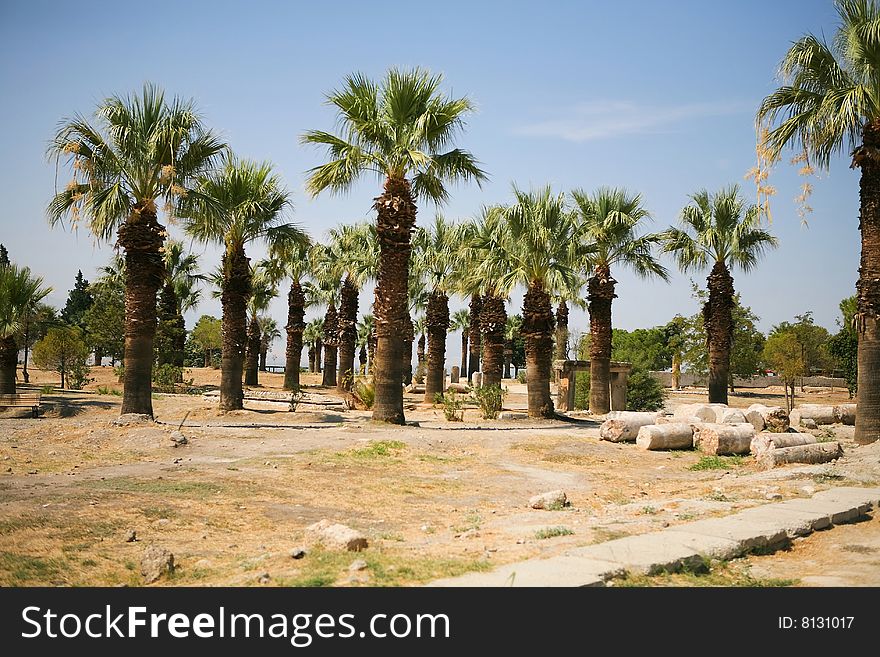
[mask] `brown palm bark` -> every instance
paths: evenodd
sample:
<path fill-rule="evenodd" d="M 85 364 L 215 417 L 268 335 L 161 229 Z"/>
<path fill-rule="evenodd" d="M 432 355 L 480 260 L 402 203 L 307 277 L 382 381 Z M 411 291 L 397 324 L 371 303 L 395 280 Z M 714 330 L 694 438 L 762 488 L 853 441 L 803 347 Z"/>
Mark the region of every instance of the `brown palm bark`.
<path fill-rule="evenodd" d="M 286 337 L 284 390 L 295 391 L 299 390 L 300 382 L 300 365 L 303 343 L 302 337 L 305 326 L 304 318 L 305 314 L 305 297 L 299 280 L 292 280 L 288 296 L 288 318 L 286 326 Z M 313 372 L 314 364 L 313 348 L 309 349 L 309 370 Z"/>
<path fill-rule="evenodd" d="M 401 382 L 405 385 L 409 385 L 412 381 L 413 370 L 412 365 L 412 356 L 413 336 L 411 332 L 408 337 L 404 341 L 402 349 L 401 372 L 402 379 Z"/>
<path fill-rule="evenodd" d="M 467 375 L 467 381 L 470 382 L 473 372 L 480 371 L 481 349 L 481 339 L 480 316 L 482 305 L 482 297 L 478 294 L 473 294 L 469 306 L 470 325 L 468 330 L 470 340 Z"/>
<path fill-rule="evenodd" d="M 324 354 L 322 386 L 335 387 L 337 383 L 338 327 L 338 314 L 334 303 L 330 303 L 325 313 L 323 329 L 323 342 Z"/>
<path fill-rule="evenodd" d="M 259 354 L 259 368 L 258 368 L 260 372 L 266 372 L 267 360 L 268 346 L 267 341 L 261 339 Z"/>
<path fill-rule="evenodd" d="M 309 371 L 311 373 L 316 373 L 316 367 L 315 363 L 316 357 L 316 350 L 314 344 L 310 344 L 308 349 Z"/>
<path fill-rule="evenodd" d="M 366 374 L 367 368 L 367 350 L 365 345 L 361 345 L 359 351 L 358 355 L 359 365 L 359 372 L 362 376 Z"/>
<path fill-rule="evenodd" d="M 433 404 L 435 395 L 444 392 L 446 340 L 450 318 L 449 314 L 448 297 L 444 292 L 435 289 L 431 294 L 428 300 L 426 312 L 426 324 L 428 336 L 428 347 L 425 380 L 425 402 Z"/>
<path fill-rule="evenodd" d="M 247 342 L 245 360 L 245 377 L 244 384 L 248 386 L 258 386 L 258 377 L 259 355 L 261 343 L 261 332 L 256 315 L 253 315 L 250 320 L 247 335 Z"/>
<path fill-rule="evenodd" d="M 417 211 L 409 183 L 406 179 L 389 178 L 385 180 L 384 193 L 375 200 L 374 206 L 377 211 L 377 236 L 380 248 L 380 255 L 375 295 L 374 308 L 377 343 L 375 363 L 375 398 L 373 419 L 396 424 L 405 424 L 403 404 L 402 371 L 404 343 L 402 338 L 412 333 L 412 327 L 408 309 L 409 262 L 411 249 L 411 234 L 415 225 Z"/>
<path fill-rule="evenodd" d="M 16 394 L 16 378 L 18 347 L 14 336 L 8 336 L 0 340 L 0 394 Z"/>
<path fill-rule="evenodd" d="M 94 352 L 94 366 L 101 366 L 103 357 L 103 350 L 99 347 L 95 347 Z M 25 350 L 25 357 L 23 371 L 24 379 L 26 383 L 28 382 L 27 367 L 27 347 Z"/>
<path fill-rule="evenodd" d="M 703 315 L 709 358 L 709 402 L 726 404 L 728 400 L 728 380 L 733 328 L 732 311 L 734 304 L 734 281 L 725 263 L 717 260 L 707 278 L 709 297 L 703 308 Z"/>
<path fill-rule="evenodd" d="M 610 367 L 612 348 L 612 301 L 616 297 L 615 290 L 616 280 L 611 276 L 610 268 L 606 266 L 597 266 L 588 283 L 588 308 L 590 320 L 590 390 L 589 410 L 593 414 L 607 414 L 610 410 Z"/>
<path fill-rule="evenodd" d="M 372 377 L 375 373 L 375 360 L 377 344 L 377 339 L 374 327 L 368 337 L 367 343 L 368 359 L 367 358 L 368 366 L 368 374 Z"/>
<path fill-rule="evenodd" d="M 480 326 L 482 335 L 483 355 L 484 359 L 482 367 L 483 378 L 482 380 L 483 386 L 500 385 L 502 378 L 504 361 L 505 339 L 504 335 L 507 319 L 504 299 L 496 295 L 487 294 L 483 297 L 480 315 Z"/>
<path fill-rule="evenodd" d="M 521 332 L 525 340 L 528 400 L 528 416 L 536 418 L 554 418 L 554 407 L 550 394 L 550 383 L 553 349 L 554 317 L 550 297 L 540 281 L 531 281 L 523 300 L 523 320 Z"/>
<path fill-rule="evenodd" d="M 857 284 L 857 313 L 855 319 L 858 336 L 857 367 L 857 404 L 855 428 L 855 442 L 865 444 L 880 440 L 880 163 L 876 154 L 880 145 L 880 121 L 872 121 L 863 128 L 863 147 L 856 152 L 853 163 L 861 168 L 860 185 L 860 213 L 861 251 L 859 273 Z"/>
<path fill-rule="evenodd" d="M 460 374 L 462 377 L 466 377 L 468 370 L 468 354 L 469 328 L 464 328 L 461 333 L 461 357 Z"/>
<path fill-rule="evenodd" d="M 322 339 L 318 336 L 315 343 L 315 373 L 322 373 L 323 351 L 323 343 Z"/>
<path fill-rule="evenodd" d="M 506 338 L 504 349 L 504 370 L 503 379 L 511 379 L 511 370 L 513 350 L 513 341 Z"/>
<path fill-rule="evenodd" d="M 561 300 L 557 307 L 556 314 L 555 347 L 554 360 L 567 360 L 568 348 L 569 331 L 568 327 L 569 315 L 569 309 L 565 300 Z"/>
<path fill-rule="evenodd" d="M 128 274 L 125 281 L 125 359 L 122 414 L 135 413 L 153 416 L 152 401 L 152 370 L 154 359 L 154 342 L 157 320 L 156 295 L 163 283 L 165 275 L 164 263 L 160 252 L 166 236 L 165 228 L 158 223 L 154 204 L 136 204 L 127 220 L 118 230 L 118 244 L 125 252 L 126 270 Z"/>
<path fill-rule="evenodd" d="M 425 361 L 426 337 L 424 333 L 419 335 L 416 347 L 417 368 L 421 368 Z"/>
<path fill-rule="evenodd" d="M 346 276 L 341 289 L 340 307 L 338 316 L 339 366 L 339 376 L 337 384 L 337 389 L 340 393 L 352 390 L 355 372 L 354 365 L 357 335 L 358 290 L 350 277 Z"/>
<path fill-rule="evenodd" d="M 222 311 L 222 346 L 220 396 L 220 409 L 226 411 L 243 409 L 242 376 L 247 335 L 247 304 L 252 292 L 252 285 L 249 261 L 242 248 L 231 251 L 227 250 L 223 258 L 224 281 L 221 297 Z"/>

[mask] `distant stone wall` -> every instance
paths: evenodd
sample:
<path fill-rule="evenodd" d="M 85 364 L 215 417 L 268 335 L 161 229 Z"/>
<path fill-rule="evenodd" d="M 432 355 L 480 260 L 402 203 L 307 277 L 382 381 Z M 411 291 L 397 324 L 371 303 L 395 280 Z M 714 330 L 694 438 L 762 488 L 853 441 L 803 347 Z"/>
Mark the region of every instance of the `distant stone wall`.
<path fill-rule="evenodd" d="M 748 379 L 734 377 L 734 388 L 762 388 L 782 385 L 780 377 L 764 376 L 758 376 Z M 845 379 L 819 376 L 803 377 L 803 386 L 820 387 L 832 387 L 847 388 L 847 383 Z M 682 387 L 706 385 L 706 378 L 699 378 L 692 374 L 682 373 L 680 377 L 680 383 Z M 665 387 L 670 388 L 672 384 L 672 372 L 658 372 L 652 371 L 651 375 Z M 798 387 L 802 380 L 798 379 Z"/>

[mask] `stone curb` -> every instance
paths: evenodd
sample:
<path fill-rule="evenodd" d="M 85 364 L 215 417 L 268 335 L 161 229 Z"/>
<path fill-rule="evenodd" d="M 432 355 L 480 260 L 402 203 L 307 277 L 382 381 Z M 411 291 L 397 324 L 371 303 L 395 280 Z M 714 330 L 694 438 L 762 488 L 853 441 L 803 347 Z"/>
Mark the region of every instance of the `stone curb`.
<path fill-rule="evenodd" d="M 808 535 L 814 531 L 857 520 L 880 505 L 880 488 L 841 487 L 819 492 L 809 498 L 800 498 L 753 507 L 725 517 L 711 518 L 678 525 L 661 531 L 631 536 L 571 550 L 562 556 L 545 559 L 536 559 L 505 565 L 487 573 L 471 573 L 459 577 L 437 580 L 427 585 L 434 587 L 497 587 L 501 586 L 550 587 L 604 586 L 607 581 L 626 573 L 655 574 L 699 565 L 707 558 L 727 560 L 754 551 L 772 551 L 787 546 L 791 538 Z"/>

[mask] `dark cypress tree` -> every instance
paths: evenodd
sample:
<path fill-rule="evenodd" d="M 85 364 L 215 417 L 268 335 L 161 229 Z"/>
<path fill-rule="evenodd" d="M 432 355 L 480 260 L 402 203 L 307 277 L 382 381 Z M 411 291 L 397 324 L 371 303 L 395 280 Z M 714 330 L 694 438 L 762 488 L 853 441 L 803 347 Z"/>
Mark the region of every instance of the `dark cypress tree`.
<path fill-rule="evenodd" d="M 75 285 L 69 294 L 65 306 L 61 312 L 61 318 L 63 322 L 85 329 L 84 315 L 93 303 L 93 298 L 89 290 L 89 282 L 83 276 L 81 271 L 78 271 L 75 281 Z"/>

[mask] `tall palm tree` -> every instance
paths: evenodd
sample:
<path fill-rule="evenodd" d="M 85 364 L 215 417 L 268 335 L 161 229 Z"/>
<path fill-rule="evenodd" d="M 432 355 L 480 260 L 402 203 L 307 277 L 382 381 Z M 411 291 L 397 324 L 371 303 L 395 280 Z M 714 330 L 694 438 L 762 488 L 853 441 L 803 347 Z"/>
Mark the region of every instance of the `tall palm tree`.
<path fill-rule="evenodd" d="M 258 266 L 253 268 L 251 277 L 252 283 L 252 292 L 247 305 L 250 316 L 247 331 L 247 339 L 244 370 L 245 372 L 244 385 L 255 386 L 259 385 L 259 361 L 262 349 L 263 337 L 262 323 L 260 317 L 268 308 L 271 301 L 277 294 L 277 289 L 274 285 L 272 279 L 265 270 Z"/>
<path fill-rule="evenodd" d="M 366 348 L 367 374 L 373 376 L 376 344 L 376 340 L 374 316 L 370 314 L 363 315 L 357 326 L 358 342 L 361 347 Z"/>
<path fill-rule="evenodd" d="M 405 326 L 403 356 L 401 366 L 404 385 L 409 385 L 413 378 L 412 355 L 413 342 L 415 341 L 416 327 L 412 317 L 421 315 L 426 312 L 429 296 L 429 292 L 425 278 L 425 273 L 420 255 L 418 251 L 422 246 L 414 244 L 414 252 L 410 265 L 408 292 L 408 298 L 409 312 Z"/>
<path fill-rule="evenodd" d="M 461 356 L 460 375 L 466 378 L 468 366 L 467 363 L 470 320 L 470 313 L 465 309 L 460 309 L 451 315 L 449 330 L 461 332 Z"/>
<path fill-rule="evenodd" d="M 505 351 L 504 378 L 511 378 L 510 367 L 512 363 L 518 374 L 518 364 L 512 362 L 516 340 L 521 336 L 522 318 L 519 314 L 508 318 L 505 328 Z"/>
<path fill-rule="evenodd" d="M 341 281 L 341 271 L 339 265 L 340 254 L 329 246 L 317 243 L 311 250 L 312 274 L 316 283 L 307 290 L 308 305 L 322 305 L 326 307 L 323 323 L 323 333 L 322 337 L 324 356 L 322 386 L 337 387 L 337 371 L 339 339 L 339 326 L 337 304 L 339 300 Z"/>
<path fill-rule="evenodd" d="M 414 334 L 419 336 L 416 343 L 416 356 L 417 360 L 416 371 L 420 371 L 425 367 L 426 353 L 425 351 L 426 347 L 427 315 L 419 315 L 413 322 Z"/>
<path fill-rule="evenodd" d="M 790 46 L 780 66 L 782 86 L 764 99 L 758 111 L 758 122 L 770 127 L 765 146 L 776 156 L 788 145 L 806 154 L 809 163 L 828 170 L 831 158 L 847 149 L 852 153 L 852 168 L 860 168 L 860 212 L 861 254 L 857 286 L 858 372 L 858 403 L 856 417 L 855 440 L 863 444 L 880 439 L 880 154 L 880 77 L 876 74 L 880 67 L 880 6 L 873 0 L 836 0 L 835 5 L 841 21 L 830 45 L 823 37 L 807 34 Z"/>
<path fill-rule="evenodd" d="M 278 242 L 270 246 L 269 257 L 263 264 L 264 269 L 276 285 L 284 278 L 290 278 L 290 287 L 288 293 L 288 315 L 285 327 L 286 337 L 284 390 L 295 391 L 299 390 L 300 380 L 300 371 L 305 325 L 306 298 L 303 287 L 305 277 L 312 270 L 309 258 L 310 240 Z M 311 351 L 309 371 L 313 371 L 315 353 Z"/>
<path fill-rule="evenodd" d="M 137 413 L 152 416 L 151 380 L 154 357 L 153 343 L 156 329 L 156 295 L 165 278 L 161 250 L 166 234 L 157 217 L 157 201 L 164 198 L 169 204 L 183 193 L 194 177 L 208 168 L 227 146 L 204 126 L 192 103 L 175 98 L 166 103 L 163 91 L 148 83 L 140 94 L 127 97 L 113 96 L 102 102 L 96 110 L 96 125 L 79 115 L 63 120 L 49 148 L 49 154 L 57 162 L 63 161 L 73 169 L 73 180 L 53 198 L 48 207 L 49 222 L 54 226 L 69 216 L 75 225 L 84 215 L 90 231 L 98 240 L 109 241 L 116 234 L 126 259 L 125 329 L 126 357 L 122 414 Z"/>
<path fill-rule="evenodd" d="M 482 296 L 478 293 L 472 293 L 471 296 L 468 309 L 469 313 L 469 350 L 467 376 L 469 382 L 474 372 L 480 371 L 482 354 L 481 351 L 481 335 L 480 320 L 482 309 Z"/>
<path fill-rule="evenodd" d="M 506 303 L 508 290 L 500 286 L 500 282 L 511 270 L 511 258 L 492 258 L 493 252 L 504 253 L 507 227 L 504 218 L 504 208 L 495 206 L 483 208 L 478 219 L 465 225 L 465 238 L 468 245 L 464 265 L 465 271 L 461 273 L 459 288 L 479 298 L 479 339 L 475 340 L 471 331 L 471 342 L 482 346 L 482 382 L 484 386 L 501 385 L 503 374 L 505 342 L 505 328 L 507 321 Z"/>
<path fill-rule="evenodd" d="M 584 272 L 587 276 L 588 293 L 587 297 L 590 320 L 590 411 L 594 414 L 607 414 L 610 410 L 610 367 L 612 347 L 612 305 L 617 281 L 612 277 L 612 268 L 616 266 L 627 267 L 643 278 L 657 277 L 668 281 L 668 272 L 653 255 L 653 251 L 663 237 L 659 234 L 638 235 L 639 226 L 651 217 L 643 204 L 641 196 L 620 188 L 601 188 L 591 195 L 579 190 L 572 191 L 577 217 L 578 239 L 588 250 L 582 262 Z"/>
<path fill-rule="evenodd" d="M 337 319 L 338 327 L 338 343 L 339 376 L 337 382 L 337 390 L 341 393 L 351 391 L 354 380 L 354 363 L 357 334 L 356 330 L 359 292 L 366 280 L 375 276 L 378 265 L 379 251 L 374 227 L 364 224 L 344 225 L 330 230 L 330 249 L 334 252 L 333 262 L 342 281 L 339 297 L 340 305 Z"/>
<path fill-rule="evenodd" d="M 513 187 L 515 202 L 501 210 L 504 227 L 497 245 L 480 266 L 487 272 L 487 279 L 493 271 L 503 271 L 498 283 L 498 289 L 506 294 L 518 284 L 526 288 L 523 304 L 523 322 L 521 332 L 525 339 L 528 398 L 528 413 L 530 417 L 554 417 L 554 408 L 550 393 L 550 384 L 553 348 L 554 318 L 550 295 L 556 290 L 572 286 L 577 277 L 573 264 L 579 255 L 575 226 L 571 213 L 567 211 L 563 194 L 554 195 L 549 186 L 537 191 L 525 192 Z"/>
<path fill-rule="evenodd" d="M 302 142 L 326 147 L 329 158 L 328 162 L 311 170 L 306 186 L 314 196 L 324 191 L 345 192 L 365 173 L 377 174 L 384 179 L 384 191 L 375 201 L 380 258 L 374 306 L 377 336 L 374 419 L 399 424 L 405 423 L 401 378 L 403 339 L 409 325 L 407 297 L 409 274 L 410 238 L 415 222 L 418 201 L 425 199 L 440 203 L 448 198 L 447 182 L 459 180 L 481 182 L 486 176 L 470 152 L 457 148 L 448 149 L 463 124 L 464 116 L 474 108 L 467 98 L 450 98 L 440 92 L 441 77 L 420 69 L 403 71 L 392 68 L 378 84 L 360 73 L 348 76 L 341 89 L 328 94 L 328 102 L 337 109 L 341 135 L 320 131 L 308 131 L 302 138 Z"/>
<path fill-rule="evenodd" d="M 53 290 L 48 287 L 43 287 L 43 278 L 32 276 L 29 268 L 10 263 L 0 265 L 0 394 L 16 394 L 16 378 L 17 360 L 19 348 L 16 336 L 21 330 L 26 314 Z"/>
<path fill-rule="evenodd" d="M 220 406 L 222 410 L 243 409 L 242 369 L 247 336 L 247 305 L 253 291 L 251 267 L 244 248 L 253 241 L 262 240 L 271 245 L 280 242 L 307 242 L 309 237 L 295 225 L 283 222 L 284 213 L 291 205 L 280 178 L 273 173 L 271 164 L 242 160 L 229 156 L 220 170 L 200 179 L 199 184 L 182 199 L 181 213 L 188 221 L 186 228 L 190 235 L 204 243 L 215 243 L 225 246 L 220 274 L 223 340 L 221 366 Z"/>
<path fill-rule="evenodd" d="M 322 347 L 323 323 L 323 318 L 315 318 L 306 325 L 303 332 L 303 341 L 308 347 L 308 351 L 309 369 L 310 373 L 320 372 L 321 355 Z"/>
<path fill-rule="evenodd" d="M 159 296 L 158 307 L 158 325 L 155 339 L 158 365 L 169 364 L 183 368 L 186 336 L 184 313 L 196 306 L 202 293 L 198 286 L 206 278 L 198 270 L 198 255 L 191 253 L 187 253 L 183 243 L 178 240 L 168 239 L 163 250 L 163 259 L 165 267 L 165 280 Z"/>
<path fill-rule="evenodd" d="M 733 328 L 732 312 L 735 292 L 731 268 L 738 267 L 745 272 L 752 270 L 765 250 L 777 247 L 777 239 L 761 227 L 761 211 L 757 205 L 749 205 L 740 197 L 738 186 L 733 185 L 714 194 L 701 190 L 691 196 L 692 203 L 681 210 L 680 222 L 681 228 L 670 228 L 663 234 L 664 252 L 673 253 L 681 272 L 704 270 L 711 265 L 711 271 L 707 278 L 709 296 L 702 310 L 709 357 L 709 402 L 727 403 L 730 356 Z"/>
<path fill-rule="evenodd" d="M 268 351 L 274 341 L 282 336 L 277 321 L 271 317 L 262 314 L 258 319 L 261 332 L 259 364 L 259 370 L 264 372 L 266 371 Z"/>
<path fill-rule="evenodd" d="M 427 285 L 428 296 L 424 321 L 424 328 L 427 333 L 427 361 L 425 367 L 425 401 L 432 404 L 436 394 L 443 392 L 445 379 L 446 340 L 450 322 L 448 294 L 454 284 L 453 277 L 456 273 L 456 259 L 461 249 L 463 233 L 460 228 L 447 221 L 438 212 L 430 228 L 419 228 L 413 241 L 419 244 L 417 251 L 420 262 L 416 266 L 423 271 Z M 423 336 L 420 340 L 422 353 L 424 351 Z"/>

